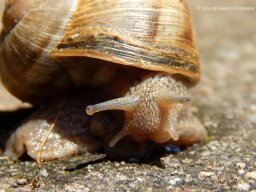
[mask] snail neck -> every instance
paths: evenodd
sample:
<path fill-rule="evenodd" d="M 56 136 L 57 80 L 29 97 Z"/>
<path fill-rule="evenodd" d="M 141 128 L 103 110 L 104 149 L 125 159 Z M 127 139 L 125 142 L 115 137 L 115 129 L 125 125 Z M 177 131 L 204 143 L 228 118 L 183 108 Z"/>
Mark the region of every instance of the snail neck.
<path fill-rule="evenodd" d="M 149 82 L 148 84 L 148 88 L 151 87 L 150 89 L 159 89 L 163 88 L 163 90 L 165 85 L 163 85 L 158 81 L 161 79 L 170 79 L 165 83 L 167 84 L 171 84 L 167 86 L 174 89 L 176 88 L 174 87 L 184 87 L 185 90 L 186 88 L 188 83 L 186 79 L 184 79 L 180 76 L 176 75 L 172 75 L 162 72 L 149 71 L 147 70 L 135 68 L 133 67 L 124 66 L 120 67 L 116 67 L 108 68 L 108 71 L 111 70 L 111 73 L 106 72 L 107 75 L 100 75 L 106 77 L 103 84 L 102 85 L 106 93 L 114 98 L 121 97 L 126 95 L 133 90 L 134 87 L 139 87 L 143 90 L 145 87 L 144 82 Z M 166 86 L 165 88 L 168 89 Z"/>
<path fill-rule="evenodd" d="M 108 82 L 107 82 L 103 85 L 104 87 L 105 92 L 109 95 L 114 98 L 125 96 L 129 92 L 131 88 L 139 84 L 145 80 L 155 76 L 157 73 L 153 71 L 150 71 L 126 66 L 122 66 L 114 69 L 114 71 L 112 68 L 112 77 L 108 78 Z"/>

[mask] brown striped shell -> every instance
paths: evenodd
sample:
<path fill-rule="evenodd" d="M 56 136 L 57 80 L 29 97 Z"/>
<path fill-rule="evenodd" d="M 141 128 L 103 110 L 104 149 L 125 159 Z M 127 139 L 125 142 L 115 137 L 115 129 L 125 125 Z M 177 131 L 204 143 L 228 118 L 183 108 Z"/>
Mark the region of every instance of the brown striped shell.
<path fill-rule="evenodd" d="M 199 80 L 199 62 L 197 50 L 194 45 L 190 17 L 186 6 L 183 0 L 32 0 L 9 0 L 6 4 L 3 20 L 4 28 L 1 35 L 0 60 L 0 75 L 5 85 L 11 93 L 23 100 L 35 103 L 40 103 L 47 99 L 63 93 L 73 88 L 75 83 L 69 73 L 66 64 L 73 60 L 77 61 L 79 57 L 79 62 L 85 68 L 87 79 L 91 79 L 98 66 L 98 61 L 106 61 L 116 64 L 126 65 L 153 71 L 157 71 L 181 75 L 188 79 L 188 84 L 193 85 Z M 89 80 L 84 84 L 91 84 Z"/>

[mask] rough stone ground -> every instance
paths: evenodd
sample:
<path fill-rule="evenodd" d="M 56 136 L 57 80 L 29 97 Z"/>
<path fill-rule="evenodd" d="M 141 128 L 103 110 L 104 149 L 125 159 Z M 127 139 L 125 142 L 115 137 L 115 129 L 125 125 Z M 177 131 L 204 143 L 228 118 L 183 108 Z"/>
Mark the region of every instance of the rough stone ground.
<path fill-rule="evenodd" d="M 201 53 L 202 69 L 202 78 L 200 84 L 190 92 L 194 97 L 194 111 L 209 131 L 209 137 L 206 141 L 192 146 L 179 153 L 166 155 L 143 163 L 115 162 L 105 159 L 103 155 L 86 155 L 44 163 L 40 170 L 33 161 L 22 161 L 14 162 L 0 156 L 0 191 L 95 191 L 229 191 L 256 191 L 256 71 L 256 27 L 255 23 L 256 11 L 256 2 L 249 0 L 235 0 L 231 1 L 225 0 L 189 0 L 189 5 L 195 25 L 198 44 Z M 243 6 L 254 10 L 242 10 Z M 240 10 L 227 10 L 232 9 L 240 8 Z"/>

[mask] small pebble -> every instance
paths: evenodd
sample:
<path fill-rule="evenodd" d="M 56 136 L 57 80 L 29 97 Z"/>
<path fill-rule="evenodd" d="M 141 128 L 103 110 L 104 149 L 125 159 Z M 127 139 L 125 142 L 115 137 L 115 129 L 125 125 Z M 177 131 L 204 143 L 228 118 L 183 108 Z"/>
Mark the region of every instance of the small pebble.
<path fill-rule="evenodd" d="M 256 179 L 256 171 L 250 171 L 252 172 L 247 172 L 245 175 L 245 177 Z"/>
<path fill-rule="evenodd" d="M 176 168 L 180 166 L 180 163 L 172 158 L 172 156 L 169 156 L 161 158 L 161 160 L 163 163 L 164 164 L 168 166 L 169 167 L 175 167 Z"/>
<path fill-rule="evenodd" d="M 129 187 L 134 188 L 136 188 L 136 184 L 134 183 L 129 183 Z"/>
<path fill-rule="evenodd" d="M 198 174 L 199 179 L 202 179 L 206 177 L 211 177 L 209 176 L 216 174 L 212 172 L 207 172 L 203 171 Z"/>
<path fill-rule="evenodd" d="M 214 141 L 210 141 L 207 145 L 210 149 L 210 150 L 214 151 L 219 150 L 220 146 L 220 145 L 219 141 L 213 140 Z"/>
<path fill-rule="evenodd" d="M 49 174 L 46 169 L 45 170 L 44 168 L 40 170 L 39 175 L 40 175 L 44 177 L 48 177 L 49 175 Z"/>
<path fill-rule="evenodd" d="M 246 167 L 246 163 L 237 163 L 236 166 L 242 168 L 242 169 Z"/>
<path fill-rule="evenodd" d="M 198 152 L 194 151 L 191 151 L 190 150 L 189 155 L 194 155 Z"/>
<path fill-rule="evenodd" d="M 26 179 L 22 178 L 23 179 L 19 179 L 15 182 L 19 185 L 24 185 L 28 183 L 28 181 Z"/>
<path fill-rule="evenodd" d="M 237 189 L 241 191 L 249 191 L 250 189 L 250 185 L 247 183 L 242 182 L 237 184 Z"/>
<path fill-rule="evenodd" d="M 256 105 L 254 104 L 250 106 L 250 108 L 252 111 L 256 111 Z"/>
<path fill-rule="evenodd" d="M 173 186 L 177 185 L 176 184 L 176 181 L 174 180 L 170 180 L 168 183 Z"/>
<path fill-rule="evenodd" d="M 187 174 L 185 177 L 185 182 L 189 182 L 192 181 L 192 178 L 190 174 Z"/>
<path fill-rule="evenodd" d="M 187 164 L 191 164 L 193 161 L 193 159 L 186 158 L 182 160 L 182 163 Z"/>
<path fill-rule="evenodd" d="M 183 183 L 183 180 L 182 179 L 177 177 L 178 178 L 173 179 L 175 180 L 177 185 L 179 185 Z"/>
<path fill-rule="evenodd" d="M 178 178 L 175 178 L 171 180 L 170 179 L 168 183 L 173 186 L 179 185 L 183 183 L 183 180 L 182 179 L 177 177 Z"/>
<path fill-rule="evenodd" d="M 242 169 L 241 169 L 238 171 L 239 175 L 244 175 L 245 171 Z"/>
<path fill-rule="evenodd" d="M 141 182 L 145 180 L 144 179 L 140 177 L 139 178 L 138 176 L 137 181 Z"/>
<path fill-rule="evenodd" d="M 201 156 L 204 157 L 208 157 L 213 153 L 210 151 L 205 151 L 201 153 Z"/>
<path fill-rule="evenodd" d="M 127 164 L 123 161 L 122 160 L 120 164 L 122 165 L 124 165 Z"/>

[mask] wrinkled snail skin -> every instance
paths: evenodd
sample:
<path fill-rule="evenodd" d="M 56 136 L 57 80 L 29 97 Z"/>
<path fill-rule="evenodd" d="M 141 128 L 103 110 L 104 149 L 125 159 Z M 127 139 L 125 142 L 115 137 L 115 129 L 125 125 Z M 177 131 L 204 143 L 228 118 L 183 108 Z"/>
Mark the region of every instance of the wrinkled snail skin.
<path fill-rule="evenodd" d="M 36 0 L 32 2 L 25 0 L 7 0 L 3 21 L 3 29 L 0 48 L 0 73 L 3 83 L 12 94 L 25 101 L 35 104 L 42 104 L 61 95 L 66 95 L 72 90 L 89 86 L 99 89 L 110 97 L 104 102 L 87 106 L 86 111 L 89 116 L 101 111 L 114 110 L 124 110 L 125 121 L 123 127 L 109 142 L 109 147 L 115 147 L 119 141 L 128 136 L 139 142 L 151 140 L 157 143 L 164 143 L 169 142 L 181 144 L 189 144 L 201 140 L 206 134 L 205 129 L 195 117 L 189 111 L 189 97 L 186 89 L 199 82 L 200 66 L 197 50 L 194 42 L 190 16 L 184 1 L 180 0 L 63 0 Z"/>

